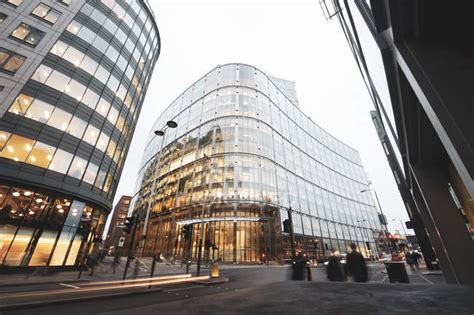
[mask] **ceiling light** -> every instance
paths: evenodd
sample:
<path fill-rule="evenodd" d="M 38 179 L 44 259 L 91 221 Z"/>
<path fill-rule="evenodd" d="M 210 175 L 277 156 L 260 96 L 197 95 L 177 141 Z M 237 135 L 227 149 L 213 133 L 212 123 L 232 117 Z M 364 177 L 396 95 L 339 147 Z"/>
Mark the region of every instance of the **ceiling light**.
<path fill-rule="evenodd" d="M 58 212 L 60 213 L 64 213 L 64 210 L 63 209 L 59 209 Z"/>
<path fill-rule="evenodd" d="M 34 215 L 35 212 L 33 211 L 29 211 L 30 216 L 31 215 Z"/>
<path fill-rule="evenodd" d="M 23 194 L 26 196 L 30 196 L 31 194 L 31 192 L 29 191 L 25 191 Z"/>
<path fill-rule="evenodd" d="M 58 209 L 62 209 L 62 205 L 59 204 L 55 207 Z"/>
<path fill-rule="evenodd" d="M 11 194 L 15 197 L 19 197 L 20 195 L 20 193 L 18 192 L 14 192 Z"/>
<path fill-rule="evenodd" d="M 44 202 L 43 201 L 43 199 L 39 198 L 38 197 L 35 201 L 38 203 Z"/>

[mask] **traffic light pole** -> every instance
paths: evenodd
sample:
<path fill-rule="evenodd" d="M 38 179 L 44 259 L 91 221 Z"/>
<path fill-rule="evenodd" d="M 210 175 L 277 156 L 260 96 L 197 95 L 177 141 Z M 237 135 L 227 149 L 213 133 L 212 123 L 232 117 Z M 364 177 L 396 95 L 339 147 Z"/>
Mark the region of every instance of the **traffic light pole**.
<path fill-rule="evenodd" d="M 134 220 L 134 224 L 132 232 L 132 237 L 130 242 L 129 251 L 128 249 L 127 259 L 124 271 L 123 280 L 127 279 L 126 278 L 128 268 L 130 264 L 131 254 L 132 251 L 135 238 L 136 231 L 139 220 L 139 216 L 137 215 Z"/>

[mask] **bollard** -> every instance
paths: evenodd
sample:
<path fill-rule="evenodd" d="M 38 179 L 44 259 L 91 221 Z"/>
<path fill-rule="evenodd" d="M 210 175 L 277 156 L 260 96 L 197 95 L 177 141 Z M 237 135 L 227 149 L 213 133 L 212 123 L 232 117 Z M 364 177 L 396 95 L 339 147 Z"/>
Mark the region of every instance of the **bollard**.
<path fill-rule="evenodd" d="M 312 273 L 311 268 L 308 264 L 307 269 L 307 279 L 308 281 L 312 281 Z"/>
<path fill-rule="evenodd" d="M 220 273 L 219 266 L 217 263 L 213 263 L 211 269 L 211 278 L 218 278 L 220 277 Z"/>

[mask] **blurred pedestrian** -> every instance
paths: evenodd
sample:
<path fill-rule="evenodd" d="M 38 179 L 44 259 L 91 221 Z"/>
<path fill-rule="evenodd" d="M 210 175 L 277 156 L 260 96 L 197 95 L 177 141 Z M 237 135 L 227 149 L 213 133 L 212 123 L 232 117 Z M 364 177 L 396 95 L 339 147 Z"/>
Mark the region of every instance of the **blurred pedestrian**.
<path fill-rule="evenodd" d="M 420 253 L 416 251 L 413 252 L 414 262 L 417 270 L 418 268 L 419 270 L 419 264 L 421 261 L 422 257 Z"/>
<path fill-rule="evenodd" d="M 327 276 L 328 280 L 333 281 L 337 281 L 342 282 L 346 279 L 345 278 L 340 261 L 340 257 L 339 257 L 335 255 L 331 255 L 329 258 L 328 263 L 326 267 Z"/>
<path fill-rule="evenodd" d="M 307 261 L 306 257 L 301 253 L 303 252 L 298 252 L 294 260 L 293 261 L 292 280 L 304 280 L 305 278 L 305 273 L 306 269 Z"/>
<path fill-rule="evenodd" d="M 412 272 L 416 272 L 415 267 L 415 257 L 413 253 L 409 251 L 410 252 L 407 252 L 405 256 L 406 262 L 409 265 Z"/>
<path fill-rule="evenodd" d="M 351 253 L 348 254 L 346 259 L 347 263 L 347 269 L 348 275 L 352 276 L 354 282 L 368 282 L 368 270 L 364 258 L 361 253 L 357 252 L 356 248 L 356 244 L 352 243 L 351 246 Z"/>

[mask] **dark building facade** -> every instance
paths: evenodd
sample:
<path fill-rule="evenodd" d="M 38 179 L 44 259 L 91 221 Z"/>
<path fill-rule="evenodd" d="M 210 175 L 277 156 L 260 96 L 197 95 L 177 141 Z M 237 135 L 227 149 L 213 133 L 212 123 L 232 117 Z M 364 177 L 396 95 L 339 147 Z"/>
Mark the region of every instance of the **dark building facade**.
<path fill-rule="evenodd" d="M 340 22 L 376 109 L 371 114 L 410 217 L 407 227 L 414 229 L 425 258 L 437 259 L 448 283 L 474 284 L 474 125 L 472 121 L 474 117 L 474 94 L 471 87 L 474 77 L 474 56 L 472 46 L 469 41 L 474 35 L 472 23 L 473 2 L 467 1 L 455 5 L 442 0 L 390 1 L 345 0 L 341 1 L 320 1 L 327 18 L 337 18 Z"/>
<path fill-rule="evenodd" d="M 171 120 L 177 123 L 177 128 L 165 130 L 163 137 L 150 133 L 137 182 L 136 193 L 131 207 L 142 219 L 139 234 L 146 234 L 143 250 L 144 255 L 166 254 L 170 256 L 197 259 L 200 247 L 202 254 L 206 252 L 205 243 L 216 245 L 205 254 L 225 262 L 258 263 L 267 259 L 281 260 L 292 256 L 288 233 L 283 233 L 282 223 L 291 211 L 295 236 L 296 250 L 305 252 L 312 258 L 318 259 L 331 254 L 345 253 L 353 241 L 366 257 L 379 254 L 376 244 L 381 228 L 372 195 L 362 192 L 368 190 L 367 179 L 358 152 L 335 138 L 312 121 L 298 106 L 294 82 L 270 77 L 255 67 L 243 64 L 226 64 L 215 68 L 197 81 L 177 98 L 163 113 L 151 131 L 160 130 Z M 141 233 L 146 217 L 149 217 L 146 233 Z M 190 229 L 190 239 L 185 238 L 184 225 Z"/>
<path fill-rule="evenodd" d="M 130 207 L 131 196 L 127 196 L 123 195 L 119 200 L 115 206 L 113 212 L 109 227 L 106 238 L 105 243 L 106 248 L 110 248 L 111 246 L 115 247 L 119 246 L 120 238 L 125 234 L 122 227 L 128 214 Z"/>
<path fill-rule="evenodd" d="M 111 209 L 116 188 L 154 66 L 159 54 L 160 42 L 158 30 L 153 15 L 146 2 L 137 0 L 125 1 L 118 0 L 86 1 L 69 0 L 45 1 L 2 0 L 0 4 L 0 210 L 0 271 L 25 270 L 40 266 L 59 268 L 77 268 L 93 247 L 92 242 L 102 234 L 106 218 Z"/>

